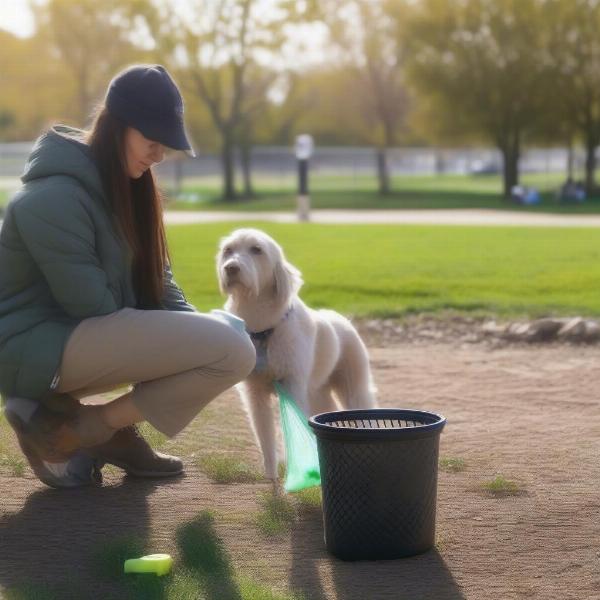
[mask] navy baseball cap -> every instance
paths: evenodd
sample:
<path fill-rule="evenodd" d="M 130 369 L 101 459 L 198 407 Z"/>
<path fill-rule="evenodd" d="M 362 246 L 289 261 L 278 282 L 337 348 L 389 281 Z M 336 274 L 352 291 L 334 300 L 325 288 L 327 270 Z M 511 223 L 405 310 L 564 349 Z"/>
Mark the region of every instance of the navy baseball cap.
<path fill-rule="evenodd" d="M 177 86 L 163 65 L 144 65 L 131 66 L 118 73 L 110 82 L 105 101 L 108 112 L 130 126 L 138 130 L 148 139 L 159 142 L 172 149 L 185 151 L 189 156 L 195 157 L 196 155 L 187 137 L 183 119 L 184 108 L 182 97 Z"/>

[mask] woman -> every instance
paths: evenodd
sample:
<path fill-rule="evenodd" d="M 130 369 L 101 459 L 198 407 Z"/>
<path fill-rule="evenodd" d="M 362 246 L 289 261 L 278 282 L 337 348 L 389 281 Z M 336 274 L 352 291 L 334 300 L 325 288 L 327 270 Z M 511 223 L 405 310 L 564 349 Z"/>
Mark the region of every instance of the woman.
<path fill-rule="evenodd" d="M 137 476 L 168 476 L 182 473 L 182 460 L 152 451 L 134 425 L 145 420 L 170 438 L 180 432 L 211 399 L 248 375 L 255 363 L 255 350 L 241 320 L 220 311 L 212 315 L 197 313 L 173 280 L 162 218 L 162 203 L 150 166 L 163 160 L 166 147 L 193 153 L 183 125 L 183 104 L 179 89 L 161 65 L 134 65 L 114 76 L 89 133 L 58 124 L 38 138 L 21 177 L 23 185 L 8 205 L 0 237 L 0 391 L 4 398 L 4 411 L 36 476 L 52 487 L 68 487 L 101 482 L 101 465 L 110 462 Z M 133 390 L 104 405 L 79 403 L 80 398 L 133 383 Z"/>

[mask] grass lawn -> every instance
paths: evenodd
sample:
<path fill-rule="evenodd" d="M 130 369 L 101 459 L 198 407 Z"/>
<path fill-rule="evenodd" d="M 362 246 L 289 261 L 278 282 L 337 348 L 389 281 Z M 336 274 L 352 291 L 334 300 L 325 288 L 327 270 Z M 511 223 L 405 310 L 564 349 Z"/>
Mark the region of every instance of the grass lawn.
<path fill-rule="evenodd" d="M 320 209 L 390 209 L 485 208 L 542 212 L 571 213 L 600 213 L 600 198 L 594 198 L 581 205 L 556 205 L 555 192 L 565 177 L 560 173 L 547 174 L 524 174 L 521 183 L 538 188 L 542 195 L 542 202 L 535 206 L 518 206 L 504 202 L 501 196 L 502 185 L 500 176 L 428 175 L 394 177 L 392 181 L 392 193 L 384 197 L 378 195 L 376 178 L 366 176 L 335 176 L 313 175 L 310 183 L 312 208 Z M 226 202 L 219 200 L 221 180 L 214 177 L 199 179 L 185 179 L 181 200 L 171 200 L 168 204 L 169 210 L 246 210 L 251 211 L 274 210 L 290 211 L 296 209 L 296 181 L 289 178 L 257 177 L 255 185 L 257 192 L 255 199 Z M 168 180 L 164 184 L 168 191 Z"/>
<path fill-rule="evenodd" d="M 272 224 L 261 223 L 257 225 L 281 243 L 289 260 L 301 269 L 306 282 L 300 294 L 310 306 L 331 308 L 356 316 L 400 317 L 410 312 L 450 310 L 509 316 L 569 315 L 573 314 L 600 315 L 600 248 L 597 229 L 554 228 L 364 225 Z M 171 226 L 168 231 L 175 276 L 189 300 L 202 311 L 223 305 L 217 287 L 214 259 L 219 238 L 247 222 Z"/>
<path fill-rule="evenodd" d="M 600 198 L 594 198 L 581 205 L 557 205 L 554 195 L 564 178 L 563 173 L 539 174 L 524 174 L 522 180 L 523 184 L 536 187 L 542 193 L 542 201 L 538 206 L 524 207 L 503 202 L 501 195 L 502 185 L 500 176 L 434 175 L 397 176 L 392 179 L 392 194 L 382 198 L 377 192 L 377 183 L 375 177 L 358 175 L 324 175 L 316 173 L 311 176 L 310 183 L 312 208 L 382 209 L 489 208 L 504 210 L 512 210 L 583 214 L 600 212 Z M 294 177 L 284 176 L 268 176 L 257 174 L 254 179 L 256 199 L 226 202 L 220 201 L 221 183 L 220 177 L 188 178 L 184 180 L 182 193 L 179 200 L 174 200 L 168 186 L 172 183 L 167 177 L 159 180 L 170 199 L 167 205 L 168 210 L 246 210 L 251 211 L 274 210 L 288 211 L 296 209 L 296 181 Z M 10 186 L 0 184 L 0 208 L 8 202 L 11 186 L 16 187 L 18 182 L 14 177 L 10 182 Z"/>

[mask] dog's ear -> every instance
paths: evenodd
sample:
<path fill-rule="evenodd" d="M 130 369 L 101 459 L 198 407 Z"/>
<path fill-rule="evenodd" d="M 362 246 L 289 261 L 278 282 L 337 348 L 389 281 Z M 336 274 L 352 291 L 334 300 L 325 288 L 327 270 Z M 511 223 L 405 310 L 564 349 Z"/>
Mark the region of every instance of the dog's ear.
<path fill-rule="evenodd" d="M 274 268 L 274 293 L 282 302 L 286 301 L 293 296 L 297 294 L 303 284 L 302 274 L 299 270 L 288 262 L 281 256 L 276 262 Z"/>

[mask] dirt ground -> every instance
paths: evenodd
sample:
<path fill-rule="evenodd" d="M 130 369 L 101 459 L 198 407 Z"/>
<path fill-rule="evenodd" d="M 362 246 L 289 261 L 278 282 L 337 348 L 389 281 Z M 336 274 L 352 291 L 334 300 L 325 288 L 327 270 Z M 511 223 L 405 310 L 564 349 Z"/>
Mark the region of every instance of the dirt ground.
<path fill-rule="evenodd" d="M 0 590 L 28 581 L 49 583 L 64 580 L 76 573 L 89 593 L 86 598 L 107 598 L 111 581 L 97 578 L 92 569 L 92 549 L 117 533 L 141 535 L 155 551 L 177 552 L 174 531 L 206 508 L 215 511 L 215 527 L 234 569 L 278 590 L 303 591 L 308 599 L 354 600 L 405 599 L 600 599 L 600 368 L 600 347 L 560 345 L 491 347 L 482 343 L 448 343 L 423 339 L 419 344 L 404 342 L 369 347 L 381 406 L 429 409 L 443 414 L 449 419 L 440 441 L 440 457 L 462 459 L 466 468 L 459 473 L 440 470 L 438 486 L 437 545 L 425 555 L 393 561 L 347 563 L 331 558 L 324 549 L 321 516 L 318 512 L 304 514 L 289 532 L 273 539 L 260 534 L 247 515 L 258 510 L 257 496 L 268 484 L 214 484 L 186 457 L 186 477 L 166 483 L 133 480 L 109 473 L 102 489 L 51 491 L 35 480 L 28 469 L 21 478 L 3 474 L 0 481 Z M 210 405 L 214 417 L 200 427 L 201 436 L 218 449 L 224 434 L 247 442 L 248 460 L 258 464 L 259 456 L 235 393 L 227 392 Z M 499 474 L 517 485 L 512 494 L 495 496 L 482 487 Z"/>

